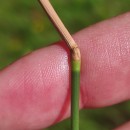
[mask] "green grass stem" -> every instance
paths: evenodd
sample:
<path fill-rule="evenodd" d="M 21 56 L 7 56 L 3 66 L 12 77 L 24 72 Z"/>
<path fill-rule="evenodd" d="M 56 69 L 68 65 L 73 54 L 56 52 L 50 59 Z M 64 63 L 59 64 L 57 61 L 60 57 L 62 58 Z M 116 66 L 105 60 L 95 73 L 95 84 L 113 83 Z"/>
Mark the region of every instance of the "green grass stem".
<path fill-rule="evenodd" d="M 57 30 L 58 32 L 61 36 L 64 41 L 65 41 L 69 48 L 71 52 L 72 56 L 72 61 L 71 59 L 72 65 L 71 67 L 72 71 L 72 81 L 71 98 L 71 130 L 79 130 L 79 94 L 80 78 L 80 64 L 81 58 L 80 51 L 76 43 L 72 37 L 69 32 L 64 25 L 59 17 L 55 11 L 53 7 L 49 1 L 50 0 L 39 0 L 40 3 L 50 19 L 52 23 Z"/>
<path fill-rule="evenodd" d="M 79 130 L 79 94 L 80 78 L 80 61 L 76 60 L 78 61 L 76 61 L 72 59 L 72 67 L 71 65 L 72 69 L 72 81 L 71 96 L 71 130 Z"/>

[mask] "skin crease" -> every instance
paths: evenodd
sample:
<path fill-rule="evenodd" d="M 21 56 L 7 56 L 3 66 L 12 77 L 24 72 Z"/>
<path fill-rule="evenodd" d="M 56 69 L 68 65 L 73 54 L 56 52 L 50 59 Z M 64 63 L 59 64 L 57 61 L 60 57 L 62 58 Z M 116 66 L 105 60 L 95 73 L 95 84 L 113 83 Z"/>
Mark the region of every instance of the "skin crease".
<path fill-rule="evenodd" d="M 22 58 L 4 69 L 0 73 L 0 130 L 36 130 L 41 128 L 45 128 L 64 119 L 70 115 L 70 53 L 66 46 L 62 41 L 58 43 L 53 45 L 36 51 Z M 130 12 L 125 14 L 117 17 L 94 25 L 75 34 L 74 38 L 77 42 L 81 50 L 82 58 L 81 81 L 81 87 L 80 108 L 93 108 L 109 106 L 130 99 L 130 86 L 129 88 L 130 80 L 130 23 Z M 127 130 L 130 125 L 126 124 L 115 130 Z"/>

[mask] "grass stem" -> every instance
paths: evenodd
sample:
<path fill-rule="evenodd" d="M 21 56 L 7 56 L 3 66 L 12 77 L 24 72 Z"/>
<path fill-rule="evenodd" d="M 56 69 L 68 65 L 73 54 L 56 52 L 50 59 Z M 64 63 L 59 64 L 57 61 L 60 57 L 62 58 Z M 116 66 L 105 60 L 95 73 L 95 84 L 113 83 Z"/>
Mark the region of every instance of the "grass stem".
<path fill-rule="evenodd" d="M 72 55 L 71 64 L 71 81 L 72 85 L 71 92 L 71 130 L 79 130 L 79 98 L 80 76 L 80 70 L 81 58 L 80 51 L 77 45 L 72 37 L 58 16 L 53 7 L 49 1 L 50 0 L 39 0 L 40 2 L 40 3 L 47 14 L 51 21 L 58 31 L 62 38 L 67 44 L 71 51 L 71 57 Z"/>

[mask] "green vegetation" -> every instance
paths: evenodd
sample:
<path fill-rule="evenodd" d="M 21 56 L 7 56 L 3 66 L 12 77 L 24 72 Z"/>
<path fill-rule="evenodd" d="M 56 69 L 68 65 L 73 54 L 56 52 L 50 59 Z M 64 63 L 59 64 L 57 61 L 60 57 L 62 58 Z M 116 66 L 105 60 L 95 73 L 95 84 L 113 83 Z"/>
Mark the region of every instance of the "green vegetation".
<path fill-rule="evenodd" d="M 52 43 L 59 40 L 59 37 L 55 30 L 49 21 L 37 0 L 27 1 L 29 0 L 20 0 L 16 1 L 14 0 L 10 0 L 9 2 L 5 1 L 1 1 L 0 8 L 0 69 L 11 63 L 22 56 L 36 49 L 43 47 Z M 85 27 L 100 21 L 117 15 L 130 10 L 130 0 L 53 0 L 52 2 L 55 8 L 63 21 L 72 34 L 73 33 Z M 114 127 L 130 119 L 130 105 L 127 101 L 126 103 L 112 107 L 94 110 L 85 110 L 81 111 L 80 116 L 80 130 L 110 130 Z M 50 128 L 45 129 L 47 130 L 70 130 L 70 123 L 68 119 Z"/>
<path fill-rule="evenodd" d="M 81 59 L 77 60 L 73 59 L 73 55 L 72 57 L 71 66 L 72 71 L 71 69 L 72 73 L 71 71 L 72 78 L 70 79 L 72 79 L 71 84 L 71 130 L 79 130 L 79 95 L 80 91 L 79 93 L 80 87 L 80 79 L 81 63 Z"/>

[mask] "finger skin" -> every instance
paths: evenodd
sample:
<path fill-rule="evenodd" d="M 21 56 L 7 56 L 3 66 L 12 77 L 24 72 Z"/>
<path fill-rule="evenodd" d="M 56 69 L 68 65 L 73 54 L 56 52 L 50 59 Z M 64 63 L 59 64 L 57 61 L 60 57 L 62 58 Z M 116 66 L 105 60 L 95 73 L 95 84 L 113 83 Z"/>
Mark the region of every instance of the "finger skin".
<path fill-rule="evenodd" d="M 113 130 L 130 130 L 130 122 L 128 122 L 115 129 Z"/>
<path fill-rule="evenodd" d="M 130 86 L 129 88 L 130 82 L 130 29 L 130 13 L 126 13 L 125 15 L 122 15 L 110 20 L 105 21 L 95 25 L 91 27 L 86 30 L 83 30 L 75 35 L 75 38 L 78 42 L 81 49 L 81 53 L 83 61 L 82 62 L 82 69 L 81 86 L 83 93 L 83 97 L 84 105 L 87 107 L 101 107 L 114 104 L 122 101 L 127 100 L 130 98 Z"/>
<path fill-rule="evenodd" d="M 36 51 L 22 58 L 0 72 L 0 130 L 36 130 L 41 128 L 45 128 L 59 121 L 64 119 L 70 115 L 70 59 L 70 55 L 69 51 L 66 46 L 62 41 L 56 44 Z M 75 34 L 74 38 L 79 45 L 81 51 L 82 57 L 81 80 L 81 88 L 80 107 L 90 108 L 94 108 L 107 106 L 118 103 L 125 100 L 129 100 L 130 96 L 130 86 L 129 88 L 130 80 L 130 24 L 130 12 L 125 14 L 117 17 L 97 24 L 81 31 Z"/>

